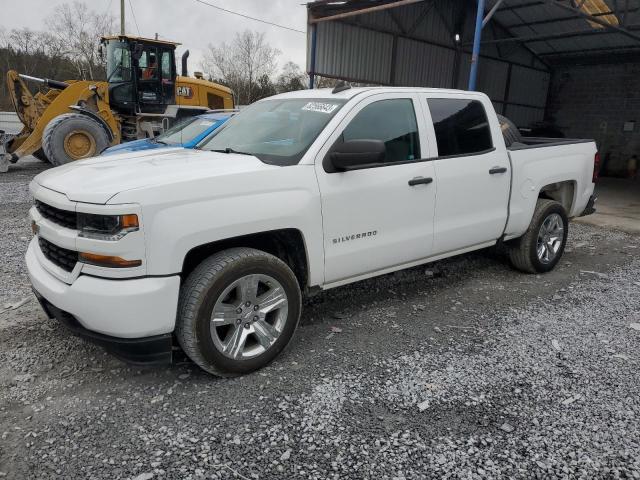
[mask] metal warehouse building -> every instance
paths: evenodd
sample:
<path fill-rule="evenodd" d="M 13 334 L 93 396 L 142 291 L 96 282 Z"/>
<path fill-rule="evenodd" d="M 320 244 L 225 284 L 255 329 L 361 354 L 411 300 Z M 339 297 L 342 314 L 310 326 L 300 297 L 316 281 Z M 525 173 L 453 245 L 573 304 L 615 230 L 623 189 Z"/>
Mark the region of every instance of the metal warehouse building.
<path fill-rule="evenodd" d="M 533 128 L 538 135 L 595 138 L 605 161 L 604 168 L 609 175 L 626 175 L 629 158 L 640 154 L 640 18 L 640 0 L 485 0 L 424 0 L 361 0 L 339 1 L 319 0 L 308 4 L 308 70 L 312 79 L 317 75 L 360 83 L 401 86 L 422 86 L 467 89 L 470 81 L 472 52 L 478 19 L 484 19 L 477 66 L 477 89 L 486 93 L 492 100 L 497 111 L 510 118 L 521 128 Z"/>

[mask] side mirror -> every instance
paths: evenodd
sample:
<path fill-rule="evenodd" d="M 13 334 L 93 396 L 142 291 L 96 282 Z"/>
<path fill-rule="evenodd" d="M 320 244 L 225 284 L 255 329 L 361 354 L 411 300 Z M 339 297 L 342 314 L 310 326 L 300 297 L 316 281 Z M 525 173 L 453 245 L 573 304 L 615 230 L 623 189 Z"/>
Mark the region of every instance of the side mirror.
<path fill-rule="evenodd" d="M 345 171 L 358 169 L 384 162 L 386 155 L 385 143 L 380 140 L 366 140 L 351 140 L 338 144 L 330 154 L 330 159 L 334 168 L 339 171 Z"/>
<path fill-rule="evenodd" d="M 101 45 L 99 45 L 98 50 L 98 55 L 100 60 L 103 61 L 104 61 L 104 53 L 103 46 Z"/>

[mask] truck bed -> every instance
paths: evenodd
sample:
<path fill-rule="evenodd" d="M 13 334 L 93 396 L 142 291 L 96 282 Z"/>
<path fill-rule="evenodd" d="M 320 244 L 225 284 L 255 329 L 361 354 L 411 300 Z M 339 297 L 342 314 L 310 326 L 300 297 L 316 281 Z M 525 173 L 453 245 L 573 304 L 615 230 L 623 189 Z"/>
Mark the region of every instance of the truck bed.
<path fill-rule="evenodd" d="M 540 191 L 549 186 L 570 184 L 566 205 L 569 218 L 579 216 L 585 209 L 593 192 L 592 176 L 594 165 L 594 157 L 597 151 L 595 141 L 587 139 L 568 139 L 529 137 L 511 145 L 508 149 L 509 158 L 512 166 L 512 191 L 510 197 L 510 213 L 507 228 L 505 232 L 508 238 L 514 238 L 523 234 L 528 227 Z"/>
<path fill-rule="evenodd" d="M 575 139 L 557 138 L 535 137 L 523 137 L 521 141 L 513 143 L 513 144 L 507 148 L 511 151 L 529 149 L 545 147 L 565 145 L 584 143 L 595 142 L 593 139 Z"/>

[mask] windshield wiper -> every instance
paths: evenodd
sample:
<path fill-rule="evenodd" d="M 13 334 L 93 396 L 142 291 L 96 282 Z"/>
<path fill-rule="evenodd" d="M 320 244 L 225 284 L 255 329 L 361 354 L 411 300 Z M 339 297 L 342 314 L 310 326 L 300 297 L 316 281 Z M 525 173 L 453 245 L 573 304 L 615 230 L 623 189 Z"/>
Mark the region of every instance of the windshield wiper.
<path fill-rule="evenodd" d="M 210 151 L 229 154 L 229 153 L 254 156 L 253 155 L 252 153 L 237 151 L 229 147 L 227 147 L 223 149 L 216 149 L 210 150 Z"/>

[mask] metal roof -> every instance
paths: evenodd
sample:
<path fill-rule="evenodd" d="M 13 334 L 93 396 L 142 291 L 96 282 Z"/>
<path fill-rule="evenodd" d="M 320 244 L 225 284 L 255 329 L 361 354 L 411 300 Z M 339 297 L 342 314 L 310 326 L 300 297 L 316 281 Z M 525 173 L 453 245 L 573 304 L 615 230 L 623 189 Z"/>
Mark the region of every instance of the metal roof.
<path fill-rule="evenodd" d="M 621 54 L 640 56 L 640 0 L 487 0 L 486 12 L 496 9 L 490 21 L 499 27 L 503 34 L 490 38 L 483 36 L 483 45 L 518 44 L 525 47 L 547 64 L 559 63 L 573 59 L 610 60 Z M 307 4 L 310 23 L 321 23 L 327 20 L 345 20 L 363 13 L 371 13 L 393 8 L 398 16 L 404 8 L 417 4 L 438 3 L 433 0 L 318 0 Z M 475 2 L 469 1 L 468 9 L 475 9 Z M 437 6 L 429 15 L 438 15 Z"/>
<path fill-rule="evenodd" d="M 640 53 L 640 0 L 635 0 L 488 0 L 488 9 L 499 5 L 492 20 L 504 28 L 511 38 L 492 41 L 496 43 L 503 42 L 516 42 L 524 44 L 540 58 L 552 62 L 567 57 L 581 57 L 598 56 L 629 52 Z"/>

